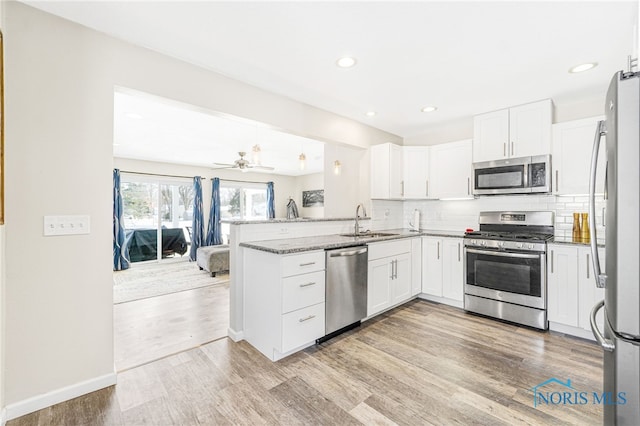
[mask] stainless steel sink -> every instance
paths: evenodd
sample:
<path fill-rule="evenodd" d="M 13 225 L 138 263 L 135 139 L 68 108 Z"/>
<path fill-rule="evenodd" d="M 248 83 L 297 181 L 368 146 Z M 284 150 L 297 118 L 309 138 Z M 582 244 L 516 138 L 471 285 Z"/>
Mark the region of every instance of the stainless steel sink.
<path fill-rule="evenodd" d="M 400 234 L 393 233 L 375 232 L 363 232 L 361 233 L 356 233 L 358 234 L 353 233 L 347 234 L 340 234 L 340 235 L 345 237 L 360 238 L 373 238 L 391 236 L 395 236 Z"/>

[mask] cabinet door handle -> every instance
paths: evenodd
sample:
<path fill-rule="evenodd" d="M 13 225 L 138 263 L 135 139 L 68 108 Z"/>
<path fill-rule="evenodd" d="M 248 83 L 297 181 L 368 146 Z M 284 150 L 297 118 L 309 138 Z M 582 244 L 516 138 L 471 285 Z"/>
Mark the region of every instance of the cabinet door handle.
<path fill-rule="evenodd" d="M 426 195 L 428 198 L 429 192 L 429 182 L 427 178 L 426 183 Z"/>
<path fill-rule="evenodd" d="M 440 259 L 440 243 L 438 240 L 437 245 L 437 259 Z"/>
<path fill-rule="evenodd" d="M 394 262 L 392 259 L 391 264 L 391 274 L 389 278 L 392 280 L 394 279 Z"/>
<path fill-rule="evenodd" d="M 551 267 L 551 273 L 554 273 L 554 252 L 555 251 L 551 250 L 551 263 L 550 261 L 551 265 L 550 265 Z"/>
<path fill-rule="evenodd" d="M 503 157 L 506 157 L 507 156 L 506 149 L 506 145 L 508 144 L 504 143 L 503 144 Z"/>
<path fill-rule="evenodd" d="M 302 263 L 298 265 L 301 267 L 310 266 L 315 264 L 317 262 L 309 262 L 307 263 Z"/>
<path fill-rule="evenodd" d="M 300 318 L 299 321 L 301 323 L 312 319 L 316 317 L 316 315 L 310 315 L 304 318 Z"/>
<path fill-rule="evenodd" d="M 398 270 L 397 265 L 398 267 L 397 261 L 398 263 L 397 259 L 393 261 L 394 263 L 394 279 L 397 279 L 398 275 L 397 276 Z"/>
<path fill-rule="evenodd" d="M 467 181 L 468 181 L 467 183 L 468 195 L 471 195 L 470 184 L 470 177 L 468 177 Z"/>
<path fill-rule="evenodd" d="M 589 280 L 590 276 L 590 272 L 589 270 L 590 260 L 590 255 L 588 252 L 586 255 L 586 275 Z"/>
<path fill-rule="evenodd" d="M 301 284 L 298 286 L 302 288 L 304 287 L 308 287 L 316 284 L 316 282 L 308 282 L 310 283 Z"/>
<path fill-rule="evenodd" d="M 605 208 L 604 206 L 602 209 L 602 226 L 605 227 L 606 225 Z"/>
<path fill-rule="evenodd" d="M 514 143 L 512 140 L 511 145 L 511 156 L 515 155 L 514 154 Z"/>
<path fill-rule="evenodd" d="M 401 196 L 404 196 L 404 181 L 401 181 Z"/>
<path fill-rule="evenodd" d="M 462 261 L 461 260 L 461 245 L 462 244 L 458 243 L 458 262 Z"/>

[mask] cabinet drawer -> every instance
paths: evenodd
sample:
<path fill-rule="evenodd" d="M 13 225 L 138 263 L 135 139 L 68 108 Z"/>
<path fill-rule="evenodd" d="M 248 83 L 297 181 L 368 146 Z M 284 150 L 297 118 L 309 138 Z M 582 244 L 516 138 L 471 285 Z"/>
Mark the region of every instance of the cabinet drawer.
<path fill-rule="evenodd" d="M 282 352 L 284 353 L 311 342 L 323 336 L 325 332 L 325 303 L 320 303 L 315 305 L 298 310 L 282 315 Z"/>
<path fill-rule="evenodd" d="M 282 284 L 282 313 L 287 313 L 299 309 L 320 303 L 325 301 L 325 271 L 319 271 L 317 272 L 305 274 L 284 278 Z"/>
<path fill-rule="evenodd" d="M 368 246 L 368 259 L 372 260 L 411 252 L 411 244 L 412 239 L 408 238 L 401 239 L 392 241 L 375 243 L 370 243 Z"/>
<path fill-rule="evenodd" d="M 285 256 L 282 259 L 282 277 L 286 277 L 323 270 L 325 269 L 325 251 L 315 251 L 313 252 L 308 252 L 300 254 Z"/>

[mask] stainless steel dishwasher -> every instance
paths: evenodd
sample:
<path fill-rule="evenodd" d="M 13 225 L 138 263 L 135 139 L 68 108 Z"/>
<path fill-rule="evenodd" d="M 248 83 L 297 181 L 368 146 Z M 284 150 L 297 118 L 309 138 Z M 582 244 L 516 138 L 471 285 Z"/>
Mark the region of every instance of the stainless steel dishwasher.
<path fill-rule="evenodd" d="M 326 251 L 326 297 L 325 301 L 326 325 L 326 337 L 318 340 L 323 341 L 360 324 L 360 320 L 367 316 L 367 285 L 368 251 L 367 246 L 358 246 Z"/>

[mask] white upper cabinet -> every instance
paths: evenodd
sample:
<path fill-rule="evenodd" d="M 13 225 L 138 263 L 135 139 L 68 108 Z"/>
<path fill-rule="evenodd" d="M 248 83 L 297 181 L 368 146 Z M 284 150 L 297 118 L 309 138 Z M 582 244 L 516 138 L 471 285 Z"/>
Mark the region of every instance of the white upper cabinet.
<path fill-rule="evenodd" d="M 403 146 L 404 188 L 404 199 L 423 199 L 430 198 L 430 189 L 429 174 L 430 166 L 429 162 L 430 156 L 430 148 L 427 146 Z"/>
<path fill-rule="evenodd" d="M 472 140 L 461 141 L 431 146 L 430 161 L 431 176 L 430 189 L 430 196 L 433 198 L 472 198 Z"/>
<path fill-rule="evenodd" d="M 509 145 L 509 110 L 505 109 L 474 116 L 473 162 L 477 162 L 508 158 L 507 146 Z"/>
<path fill-rule="evenodd" d="M 605 117 L 593 117 L 585 119 L 576 120 L 553 125 L 552 165 L 553 171 L 553 193 L 557 195 L 564 195 L 587 194 L 589 190 L 589 183 L 592 148 L 598 121 Z M 604 189 L 604 172 L 606 165 L 606 146 L 603 141 L 600 146 L 596 182 L 596 193 L 602 193 Z"/>
<path fill-rule="evenodd" d="M 371 163 L 371 199 L 400 199 L 403 195 L 403 162 L 402 147 L 391 143 L 385 143 L 370 147 Z"/>
<path fill-rule="evenodd" d="M 492 112 L 481 114 L 474 116 L 473 162 L 491 161 L 508 158 L 551 154 L 552 103 L 550 99 Z"/>

